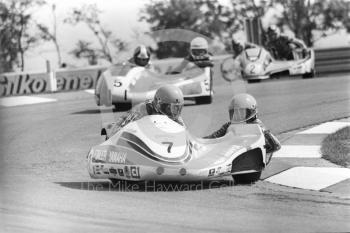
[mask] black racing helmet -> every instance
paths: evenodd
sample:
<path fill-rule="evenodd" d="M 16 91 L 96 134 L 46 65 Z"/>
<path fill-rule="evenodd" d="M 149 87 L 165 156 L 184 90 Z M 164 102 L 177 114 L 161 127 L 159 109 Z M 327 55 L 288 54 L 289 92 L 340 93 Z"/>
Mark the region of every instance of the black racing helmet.
<path fill-rule="evenodd" d="M 150 58 L 150 53 L 149 49 L 145 46 L 143 45 L 139 45 L 135 50 L 133 56 L 135 64 L 139 66 L 145 66 L 149 64 Z"/>

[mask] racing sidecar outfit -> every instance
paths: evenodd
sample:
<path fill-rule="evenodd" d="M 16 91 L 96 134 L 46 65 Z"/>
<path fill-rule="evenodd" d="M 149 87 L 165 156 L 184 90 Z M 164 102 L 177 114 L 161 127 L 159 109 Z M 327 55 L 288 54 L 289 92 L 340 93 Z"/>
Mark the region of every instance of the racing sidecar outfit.
<path fill-rule="evenodd" d="M 265 137 L 266 149 L 266 153 L 272 153 L 279 150 L 281 147 L 281 145 L 277 138 L 269 131 L 271 130 L 267 130 L 265 126 L 262 122 L 261 120 L 257 119 L 253 120 L 255 121 L 247 122 L 247 124 L 257 124 L 261 127 Z M 218 130 L 211 134 L 203 138 L 211 139 L 209 138 L 216 138 L 223 137 L 227 132 L 227 130 L 231 124 L 231 122 L 227 122 Z"/>
<path fill-rule="evenodd" d="M 163 114 L 157 111 L 153 104 L 152 100 L 148 100 L 135 106 L 130 110 L 121 116 L 114 125 L 112 129 L 111 128 L 111 132 L 110 136 L 115 134 L 117 132 L 123 127 L 129 123 L 136 120 L 140 119 L 145 116 L 150 115 L 163 115 Z M 170 118 L 179 124 L 183 126 L 185 126 L 185 124 L 181 116 L 180 115 L 177 119 Z"/>
<path fill-rule="evenodd" d="M 303 50 L 304 54 L 306 51 L 306 46 L 304 42 L 298 39 L 289 37 L 284 35 L 280 36 L 274 40 L 268 41 L 266 48 L 271 52 L 275 59 L 280 60 L 292 60 L 294 59 L 293 55 L 293 51 L 290 45 L 290 44 L 294 44 L 295 45 L 299 48 Z"/>

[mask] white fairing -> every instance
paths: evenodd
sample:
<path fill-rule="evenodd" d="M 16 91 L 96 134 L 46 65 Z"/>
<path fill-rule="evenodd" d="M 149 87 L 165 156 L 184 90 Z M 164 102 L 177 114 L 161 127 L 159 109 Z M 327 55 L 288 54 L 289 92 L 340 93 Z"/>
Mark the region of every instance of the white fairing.
<path fill-rule="evenodd" d="M 134 67 L 128 72 L 126 76 L 118 76 L 112 77 L 113 79 L 113 86 L 111 90 L 112 98 L 113 103 L 118 102 L 131 102 L 128 98 L 128 96 L 125 96 L 125 92 L 129 92 L 130 91 L 130 87 L 135 85 L 138 80 L 141 76 L 142 72 L 144 72 L 146 68 L 142 67 Z"/>
<path fill-rule="evenodd" d="M 262 52 L 262 48 L 251 48 L 246 50 L 245 49 L 246 55 L 249 59 L 250 59 L 254 61 L 258 59 L 259 59 L 260 55 Z"/>
<path fill-rule="evenodd" d="M 109 106 L 113 104 L 124 103 L 129 103 L 136 104 L 152 98 L 159 87 L 168 84 L 178 86 L 182 91 L 185 98 L 193 98 L 205 96 L 212 96 L 211 72 L 209 67 L 201 68 L 194 66 L 192 69 L 186 70 L 179 74 L 169 74 L 159 73 L 156 64 L 153 64 L 153 67 L 136 67 L 129 64 L 118 64 L 111 67 L 102 74 L 97 84 L 95 92 L 95 97 L 97 105 L 104 105 Z M 169 68 L 173 67 L 169 63 Z"/>
<path fill-rule="evenodd" d="M 186 133 L 185 128 L 174 121 L 163 115 L 153 115 L 147 118 L 143 118 L 136 122 L 131 123 L 126 126 L 124 130 L 127 131 L 133 132 L 137 137 L 142 138 L 143 142 L 153 151 L 163 157 L 170 158 L 178 158 L 184 155 L 186 151 Z"/>
<path fill-rule="evenodd" d="M 229 127 L 225 136 L 214 139 L 203 139 L 192 136 L 184 127 L 165 116 L 161 115 L 151 115 L 130 123 L 123 128 L 103 143 L 92 148 L 89 152 L 87 157 L 89 174 L 93 178 L 114 178 L 126 180 L 182 180 L 182 181 L 211 179 L 216 177 L 229 176 L 233 174 L 241 174 L 259 172 L 267 165 L 266 153 L 264 148 L 265 142 L 264 136 L 258 124 L 234 124 Z"/>
<path fill-rule="evenodd" d="M 311 48 L 307 50 L 308 55 L 303 58 L 300 54 L 294 53 L 295 60 L 277 60 L 273 59 L 269 52 L 265 49 L 260 47 L 250 48 L 243 51 L 239 57 L 244 77 L 249 80 L 260 79 L 264 79 L 268 78 L 271 74 L 283 72 L 287 71 L 291 75 L 298 75 L 308 73 L 314 72 L 314 59 L 315 61 L 314 52 Z"/>
<path fill-rule="evenodd" d="M 242 66 L 243 70 L 244 77 L 250 79 L 264 79 L 268 78 L 268 69 L 271 62 L 271 58 L 269 53 L 264 49 L 260 47 L 254 47 L 256 48 L 251 48 L 246 50 L 242 52 L 241 57 Z"/>
<path fill-rule="evenodd" d="M 251 63 L 249 64 L 245 67 L 244 72 L 245 74 L 254 76 L 255 75 L 264 75 L 265 70 L 263 68 L 262 64 L 255 64 Z"/>

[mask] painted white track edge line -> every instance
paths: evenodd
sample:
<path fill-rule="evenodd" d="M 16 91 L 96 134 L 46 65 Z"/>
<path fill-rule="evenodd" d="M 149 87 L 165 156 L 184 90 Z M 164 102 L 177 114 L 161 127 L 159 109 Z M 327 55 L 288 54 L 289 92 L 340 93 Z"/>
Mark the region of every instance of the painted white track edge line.
<path fill-rule="evenodd" d="M 321 158 L 322 156 L 320 150 L 320 146 L 318 145 L 305 145 L 307 146 L 301 145 L 282 145 L 281 149 L 273 154 L 274 159 L 275 158 Z"/>
<path fill-rule="evenodd" d="M 266 179 L 266 181 L 277 184 L 291 187 L 305 189 L 314 190 L 318 191 L 340 182 L 349 178 L 350 178 L 350 169 L 346 168 L 322 167 L 294 167 Z"/>
<path fill-rule="evenodd" d="M 335 132 L 338 130 L 347 126 L 350 126 L 350 122 L 341 122 L 335 121 L 337 122 L 327 122 L 316 126 L 311 128 L 297 133 L 298 134 L 330 134 Z"/>

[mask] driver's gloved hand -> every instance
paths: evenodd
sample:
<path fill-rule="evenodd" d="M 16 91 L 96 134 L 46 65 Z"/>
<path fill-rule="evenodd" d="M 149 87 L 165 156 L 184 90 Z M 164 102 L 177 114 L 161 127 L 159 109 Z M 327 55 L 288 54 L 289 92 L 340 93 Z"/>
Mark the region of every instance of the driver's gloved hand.
<path fill-rule="evenodd" d="M 196 63 L 194 64 L 201 68 L 209 67 L 213 67 L 214 65 L 212 61 L 208 60 L 204 60 L 202 61 L 197 61 L 193 62 Z"/>
<path fill-rule="evenodd" d="M 304 59 L 308 54 L 307 55 L 307 50 L 305 48 L 302 50 L 302 55 Z"/>
<path fill-rule="evenodd" d="M 266 146 L 264 146 L 266 150 L 267 155 L 268 153 L 272 153 L 274 151 L 272 147 L 270 145 L 266 144 L 264 145 Z"/>
<path fill-rule="evenodd" d="M 268 130 L 267 129 L 264 133 L 265 139 L 265 143 L 266 143 L 265 147 L 266 149 L 266 153 L 276 152 L 276 151 L 280 150 L 281 146 L 281 145 L 277 138 Z"/>

